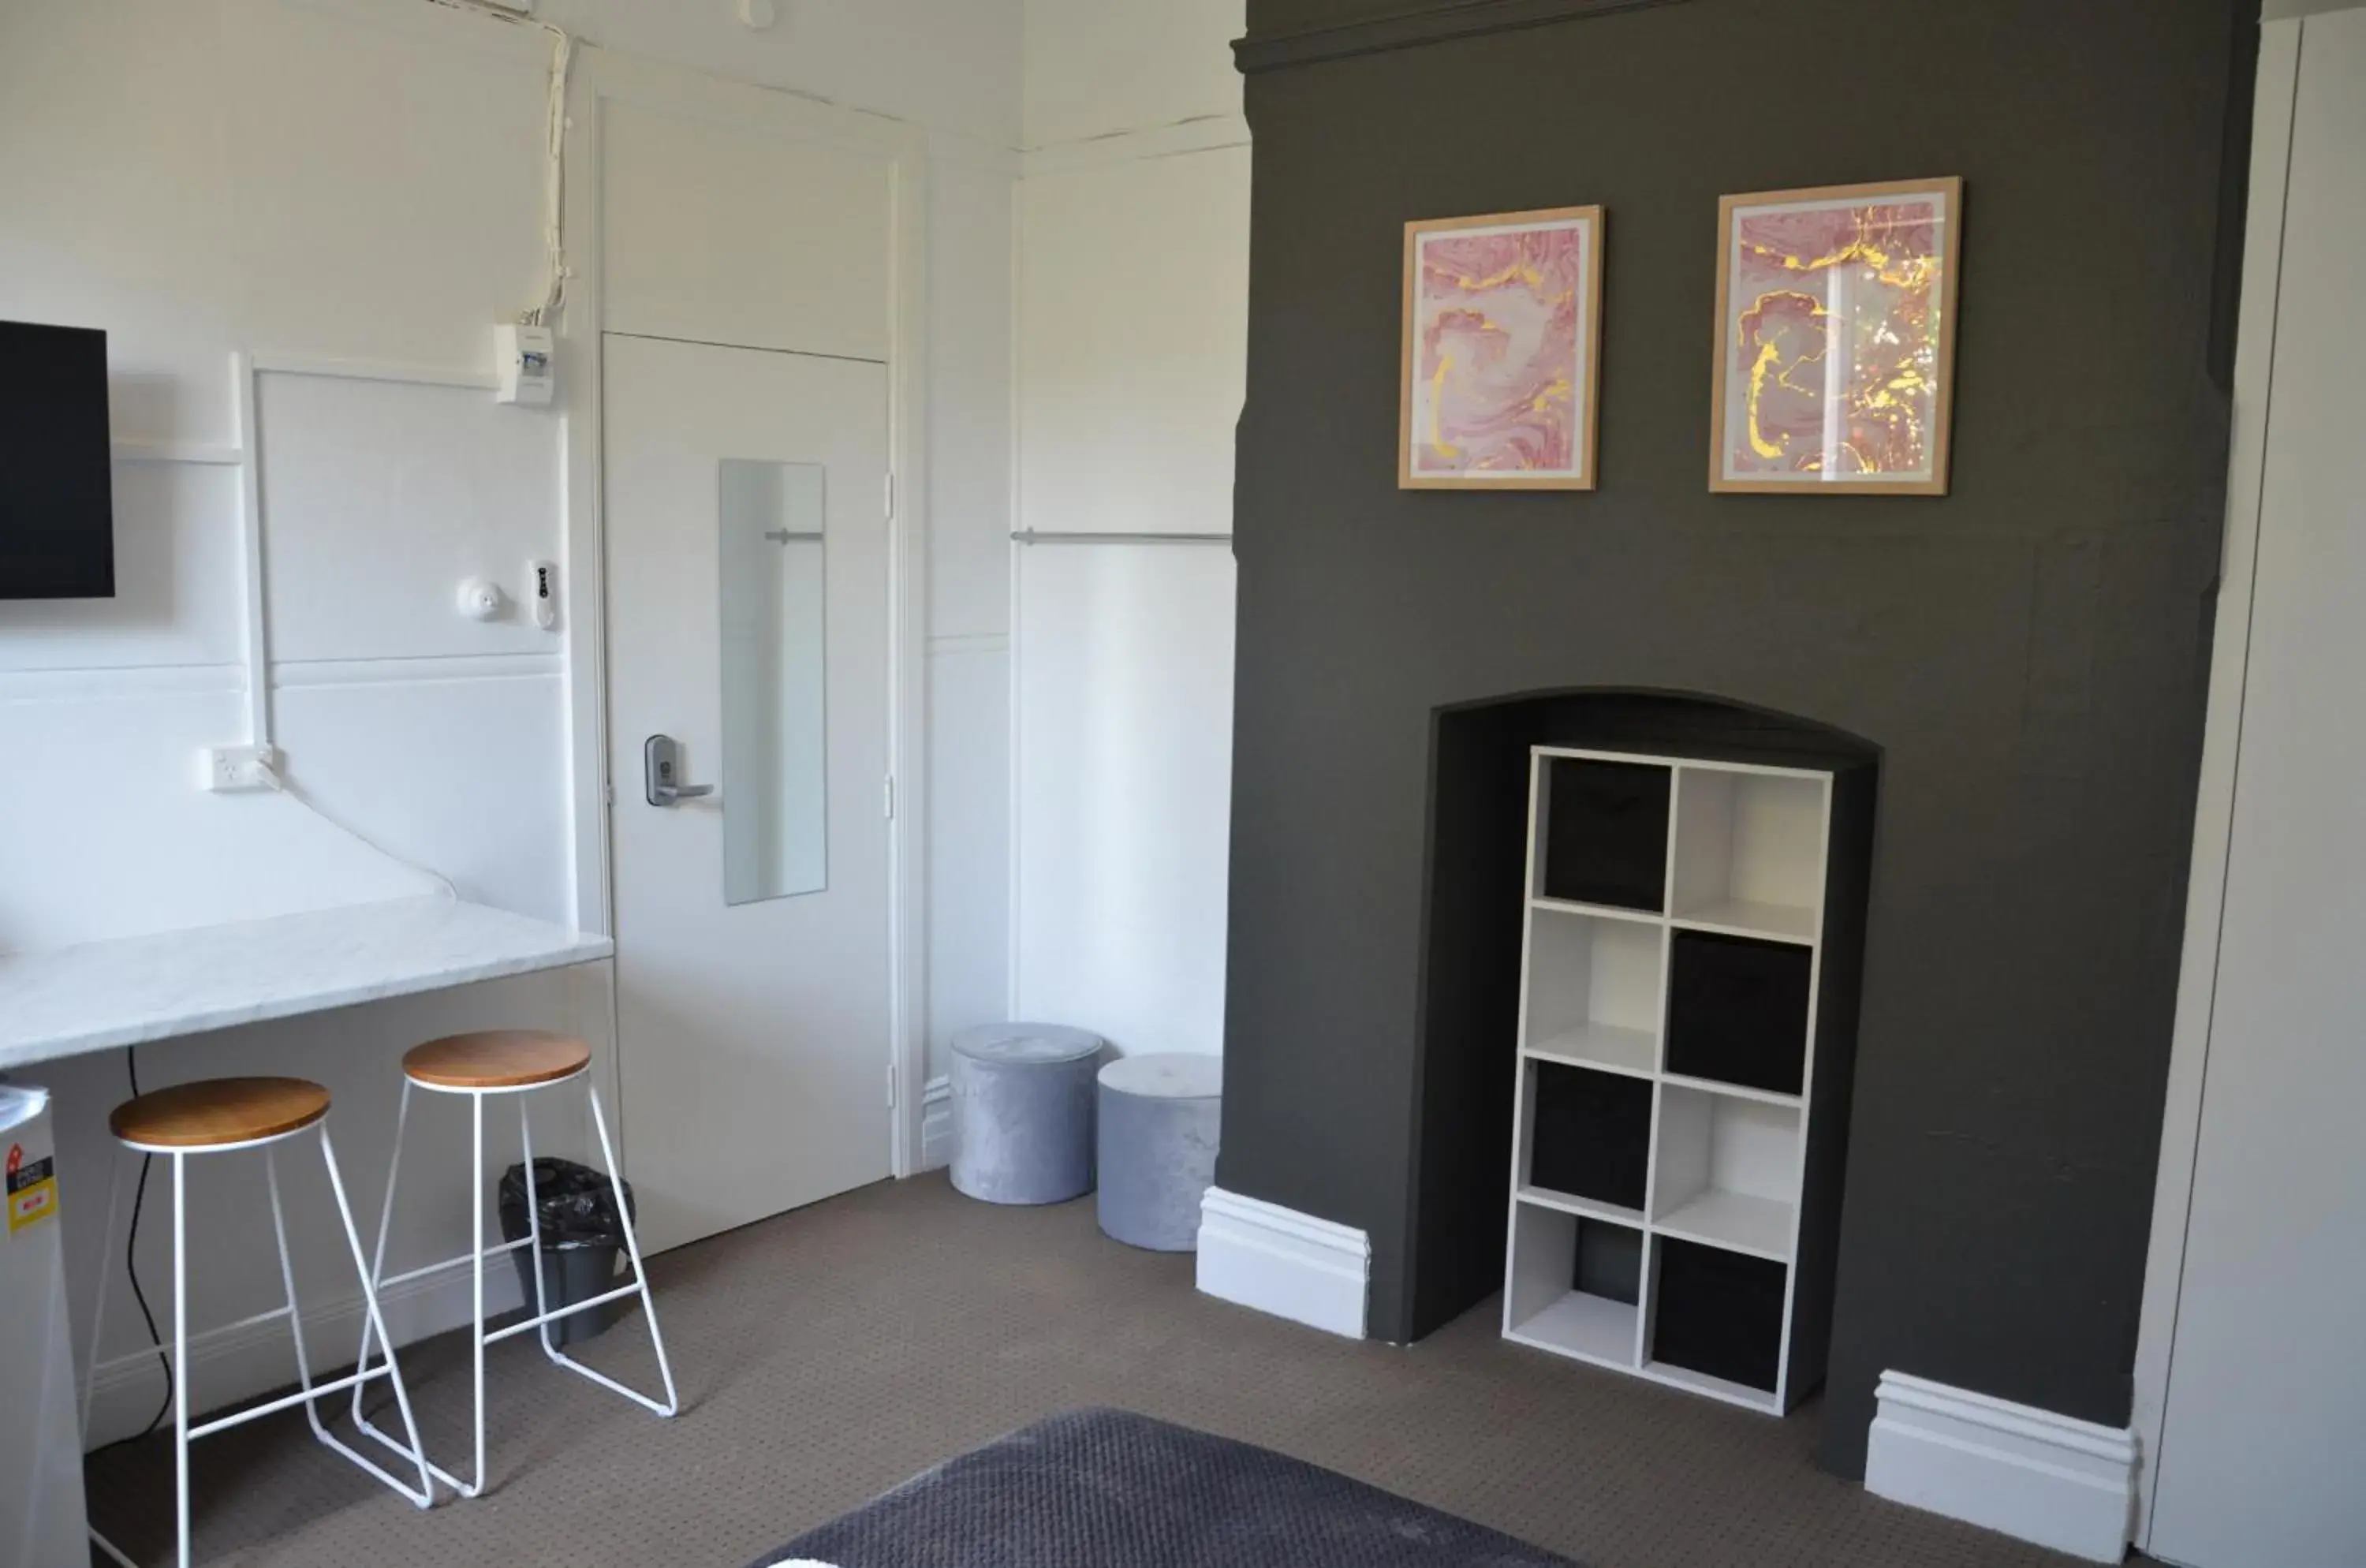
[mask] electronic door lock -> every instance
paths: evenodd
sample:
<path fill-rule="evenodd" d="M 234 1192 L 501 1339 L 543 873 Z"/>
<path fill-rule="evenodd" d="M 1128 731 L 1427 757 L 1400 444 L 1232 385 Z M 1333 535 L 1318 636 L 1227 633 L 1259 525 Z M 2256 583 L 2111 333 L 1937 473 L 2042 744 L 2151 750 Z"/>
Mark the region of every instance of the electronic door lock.
<path fill-rule="evenodd" d="M 680 782 L 680 750 L 678 743 L 669 736 L 656 733 L 645 741 L 645 797 L 651 807 L 670 807 L 683 800 L 713 795 L 714 784 L 687 785 Z"/>

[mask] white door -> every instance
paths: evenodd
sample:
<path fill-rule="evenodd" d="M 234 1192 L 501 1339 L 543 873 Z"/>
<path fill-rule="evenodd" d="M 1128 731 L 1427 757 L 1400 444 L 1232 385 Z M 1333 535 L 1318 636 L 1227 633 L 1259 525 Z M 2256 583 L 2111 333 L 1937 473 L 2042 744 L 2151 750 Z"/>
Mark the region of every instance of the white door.
<path fill-rule="evenodd" d="M 2251 605 L 2209 1041 L 2149 1541 L 2151 1555 L 2204 1568 L 2352 1568 L 2366 1563 L 2366 1016 L 2359 979 L 2366 947 L 2366 503 L 2359 485 L 2358 430 L 2366 407 L 2358 365 L 2366 311 L 2357 283 L 2366 213 L 2366 9 L 2309 16 L 2300 37 Z"/>
<path fill-rule="evenodd" d="M 887 379 L 879 363 L 613 334 L 603 340 L 603 435 L 618 1021 L 625 1145 L 648 1247 L 674 1247 L 888 1176 L 891 1162 L 888 845 L 884 802 L 888 761 Z"/>

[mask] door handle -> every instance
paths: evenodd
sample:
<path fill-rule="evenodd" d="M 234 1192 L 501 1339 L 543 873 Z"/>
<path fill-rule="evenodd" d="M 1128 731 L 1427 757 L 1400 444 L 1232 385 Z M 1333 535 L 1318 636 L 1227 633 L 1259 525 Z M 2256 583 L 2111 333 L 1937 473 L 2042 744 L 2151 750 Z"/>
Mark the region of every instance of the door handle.
<path fill-rule="evenodd" d="M 670 807 L 683 800 L 713 795 L 714 784 L 687 785 L 680 783 L 680 751 L 678 743 L 669 736 L 658 734 L 647 738 L 644 750 L 645 770 L 645 799 L 653 807 Z"/>

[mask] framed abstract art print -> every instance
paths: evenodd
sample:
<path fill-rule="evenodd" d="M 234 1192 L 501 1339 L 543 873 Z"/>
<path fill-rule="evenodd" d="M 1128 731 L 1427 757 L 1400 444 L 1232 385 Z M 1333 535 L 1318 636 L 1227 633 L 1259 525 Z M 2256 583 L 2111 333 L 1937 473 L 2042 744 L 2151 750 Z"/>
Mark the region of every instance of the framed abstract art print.
<path fill-rule="evenodd" d="M 1405 489 L 1593 490 L 1594 471 L 1603 220 L 1600 207 L 1580 207 L 1409 222 L 1404 232 L 1399 486 Z"/>
<path fill-rule="evenodd" d="M 1718 491 L 1942 494 L 1947 492 L 1962 184 L 1945 178 L 1729 196 L 1720 201 L 1718 340 L 1710 488 Z"/>

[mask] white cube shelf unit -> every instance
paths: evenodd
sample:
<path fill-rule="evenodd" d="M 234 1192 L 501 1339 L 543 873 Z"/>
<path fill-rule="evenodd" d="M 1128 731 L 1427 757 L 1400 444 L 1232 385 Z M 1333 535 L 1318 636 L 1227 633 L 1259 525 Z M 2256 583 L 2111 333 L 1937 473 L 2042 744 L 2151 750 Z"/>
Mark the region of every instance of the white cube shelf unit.
<path fill-rule="evenodd" d="M 1870 839 L 1873 769 L 1861 761 L 1808 766 L 1546 746 L 1533 749 L 1519 1043 L 1504 1330 L 1507 1338 L 1768 1412 L 1787 1412 L 1820 1383 L 1824 1372 Z"/>

